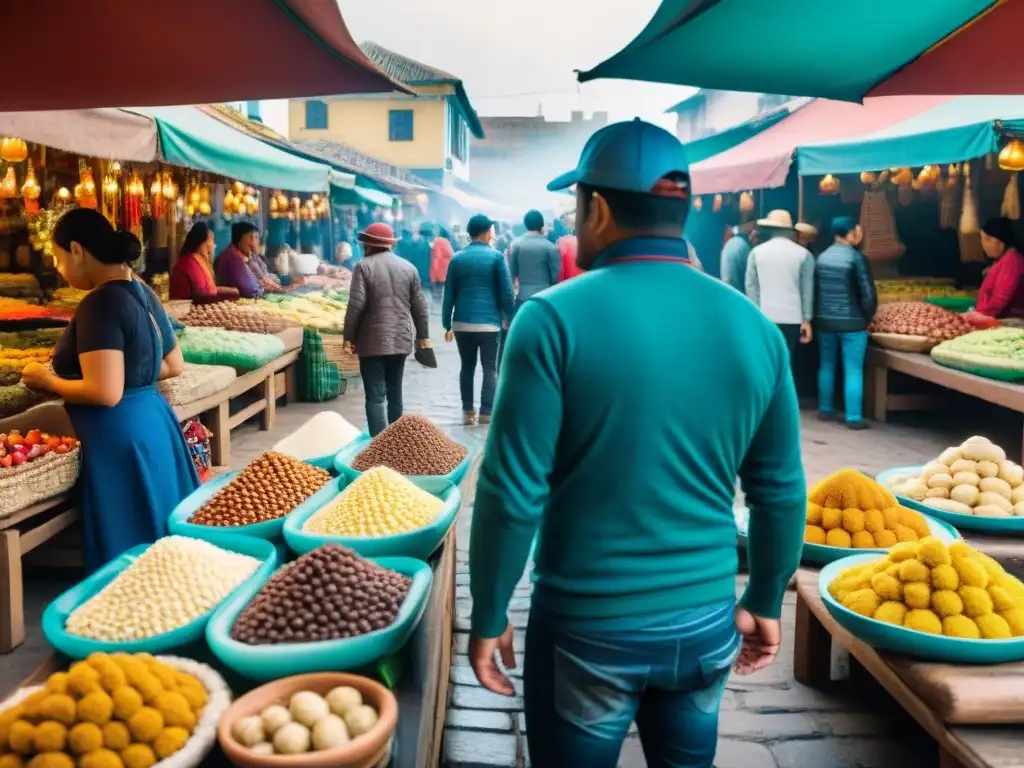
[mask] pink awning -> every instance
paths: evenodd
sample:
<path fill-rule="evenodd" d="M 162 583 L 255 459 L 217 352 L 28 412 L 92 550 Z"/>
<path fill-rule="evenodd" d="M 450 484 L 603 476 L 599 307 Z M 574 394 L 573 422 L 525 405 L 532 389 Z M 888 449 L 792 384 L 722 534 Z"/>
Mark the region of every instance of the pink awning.
<path fill-rule="evenodd" d="M 949 96 L 903 96 L 869 99 L 862 105 L 838 101 L 819 99 L 796 111 L 792 115 L 736 147 L 690 167 L 692 190 L 699 195 L 778 187 L 785 184 L 796 148 L 801 145 L 849 138 L 879 130 L 928 110 L 947 100 Z"/>

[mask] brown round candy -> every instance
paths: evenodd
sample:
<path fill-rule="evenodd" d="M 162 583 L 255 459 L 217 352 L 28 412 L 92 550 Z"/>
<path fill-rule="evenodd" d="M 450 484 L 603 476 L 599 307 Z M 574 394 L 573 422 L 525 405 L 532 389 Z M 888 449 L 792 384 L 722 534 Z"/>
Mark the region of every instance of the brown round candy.
<path fill-rule="evenodd" d="M 405 414 L 375 437 L 367 447 L 355 457 L 351 466 L 358 471 L 365 471 L 376 466 L 388 466 L 403 475 L 444 475 L 454 471 L 465 458 L 468 452 L 466 447 L 450 439 L 427 418 L 416 414 Z"/>

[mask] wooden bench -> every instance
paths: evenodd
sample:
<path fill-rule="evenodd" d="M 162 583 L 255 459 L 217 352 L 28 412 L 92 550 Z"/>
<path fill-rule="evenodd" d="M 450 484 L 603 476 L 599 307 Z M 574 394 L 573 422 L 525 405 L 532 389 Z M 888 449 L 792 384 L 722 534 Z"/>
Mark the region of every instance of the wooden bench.
<path fill-rule="evenodd" d="M 1024 386 L 985 378 L 939 365 L 927 354 L 901 352 L 873 347 L 869 347 L 866 360 L 869 377 L 867 389 L 867 413 L 876 421 L 885 422 L 889 411 L 923 410 L 934 406 L 934 398 L 915 394 L 889 394 L 889 372 L 893 371 L 1024 414 Z"/>
<path fill-rule="evenodd" d="M 925 662 L 875 649 L 853 636 L 832 619 L 819 595 L 817 570 L 802 570 L 798 576 L 794 661 L 794 676 L 797 681 L 812 688 L 822 688 L 830 682 L 832 642 L 838 642 L 896 701 L 937 743 L 940 753 L 940 768 L 1021 768 L 1024 764 L 1024 728 L 1010 724 L 1023 722 L 1024 663 L 989 666 L 964 666 Z"/>

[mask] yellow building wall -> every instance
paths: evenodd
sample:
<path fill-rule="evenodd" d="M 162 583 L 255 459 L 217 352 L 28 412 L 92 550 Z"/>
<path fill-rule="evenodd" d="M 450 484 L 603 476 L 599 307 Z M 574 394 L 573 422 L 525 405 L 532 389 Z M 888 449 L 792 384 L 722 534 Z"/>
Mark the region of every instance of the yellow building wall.
<path fill-rule="evenodd" d="M 290 100 L 289 105 L 289 134 L 291 139 L 326 139 L 338 141 L 368 155 L 391 164 L 408 168 L 440 169 L 445 167 L 446 142 L 446 101 L 442 98 L 411 98 L 379 96 L 368 96 L 364 98 L 340 98 L 326 99 L 328 106 L 328 126 L 326 130 L 309 129 L 305 127 L 305 100 Z M 397 142 L 389 141 L 389 111 L 413 109 L 413 140 Z M 431 92 L 444 93 L 434 87 Z"/>

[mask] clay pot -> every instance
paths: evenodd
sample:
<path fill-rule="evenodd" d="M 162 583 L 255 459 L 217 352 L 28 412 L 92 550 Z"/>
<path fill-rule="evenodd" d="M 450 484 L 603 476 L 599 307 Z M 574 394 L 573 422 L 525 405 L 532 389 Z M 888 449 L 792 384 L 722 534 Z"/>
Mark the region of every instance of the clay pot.
<path fill-rule="evenodd" d="M 365 677 L 344 673 L 315 673 L 284 678 L 264 685 L 239 698 L 222 717 L 218 729 L 218 740 L 226 756 L 233 764 L 242 768 L 374 768 L 385 763 L 390 753 L 390 744 L 397 723 L 398 707 L 394 695 L 382 685 Z M 378 722 L 372 730 L 343 747 L 331 750 L 313 751 L 299 755 L 258 755 L 236 741 L 232 735 L 232 728 L 239 719 L 258 714 L 273 703 L 286 705 L 294 693 L 308 690 L 324 696 L 337 686 L 350 686 L 360 691 L 364 702 L 378 711 Z"/>

